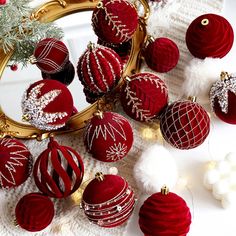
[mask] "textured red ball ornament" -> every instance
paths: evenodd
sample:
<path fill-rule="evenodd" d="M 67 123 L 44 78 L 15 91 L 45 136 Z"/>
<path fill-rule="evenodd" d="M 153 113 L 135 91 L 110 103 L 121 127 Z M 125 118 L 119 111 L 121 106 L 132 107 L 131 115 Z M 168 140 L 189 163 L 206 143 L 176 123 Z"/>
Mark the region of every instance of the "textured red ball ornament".
<path fill-rule="evenodd" d="M 70 85 L 74 78 L 75 74 L 75 70 L 73 65 L 69 60 L 64 67 L 63 70 L 57 73 L 53 74 L 49 74 L 42 72 L 42 75 L 43 79 L 49 79 L 56 80 L 62 83 L 67 86 Z"/>
<path fill-rule="evenodd" d="M 82 201 L 82 205 L 85 214 L 91 222 L 100 226 L 109 228 L 121 225 L 128 220 L 133 211 L 135 202 L 133 190 L 129 186 L 126 180 L 119 176 L 115 175 L 104 175 L 100 172 L 96 174 L 96 178 L 89 183 L 85 189 L 83 194 Z"/>
<path fill-rule="evenodd" d="M 159 78 L 155 75 L 150 73 L 140 73 L 132 76 L 128 79 L 122 90 L 121 95 L 121 103 L 124 110 L 130 117 L 138 121 L 146 122 L 150 121 L 154 118 L 156 118 L 158 114 L 162 111 L 165 106 L 167 106 L 168 98 L 168 93 L 167 88 L 164 82 Z"/>
<path fill-rule="evenodd" d="M 119 56 L 116 52 L 109 48 L 99 45 L 95 46 L 95 44 L 90 43 L 87 50 L 85 52 L 80 58 L 78 64 L 77 71 L 79 79 L 86 89 L 95 94 L 103 94 L 109 92 L 118 82 L 120 80 L 122 71 L 121 60 Z"/>
<path fill-rule="evenodd" d="M 14 64 L 10 66 L 11 70 L 13 71 L 17 71 L 18 69 L 18 65 L 16 64 Z"/>
<path fill-rule="evenodd" d="M 52 74 L 60 72 L 64 67 L 69 60 L 69 52 L 65 44 L 59 40 L 54 38 L 46 38 L 41 41 L 37 44 L 35 49 L 34 52 L 34 58 L 33 62 L 37 65 L 40 70 L 45 73 Z"/>
<path fill-rule="evenodd" d="M 54 206 L 52 202 L 48 197 L 43 195 L 39 193 L 30 193 L 21 198 L 17 205 L 15 209 L 15 212 L 16 220 L 19 226 L 28 231 L 34 232 L 43 230 L 45 228 L 50 224 L 54 216 Z"/>
<path fill-rule="evenodd" d="M 131 39 L 138 25 L 138 15 L 136 10 L 133 4 L 127 1 L 123 0 L 115 0 L 109 1 L 105 0 L 98 3 L 97 7 L 94 9 L 92 17 L 92 25 L 95 32 L 98 37 L 102 40 L 109 43 L 114 43 L 118 44 L 119 43 L 126 42 Z"/>
<path fill-rule="evenodd" d="M 230 50 L 233 44 L 234 40 L 234 33 L 232 27 L 228 21 L 224 17 L 214 14 L 206 14 L 200 16 L 193 21 L 189 26 L 186 33 L 186 43 L 188 48 L 192 55 L 198 58 L 203 59 L 207 57 L 217 58 L 221 58 L 225 56 Z"/>
<path fill-rule="evenodd" d="M 145 236 L 186 236 L 189 231 L 191 222 L 191 214 L 189 208 L 184 200 L 179 196 L 173 193 L 164 192 L 164 189 L 162 189 L 162 192 L 156 193 L 152 195 L 145 201 L 140 209 L 139 216 L 139 225 L 141 229 Z"/>
<path fill-rule="evenodd" d="M 150 41 L 151 41 L 145 49 L 144 54 L 145 60 L 148 66 L 153 70 L 157 72 L 167 72 L 174 68 L 177 64 L 179 59 L 179 50 L 176 44 L 171 40 L 167 38 L 158 38 L 155 40 L 151 38 Z"/>
<path fill-rule="evenodd" d="M 54 130 L 63 127 L 70 117 L 72 113 L 73 109 L 73 99 L 71 94 L 67 87 L 61 83 L 57 81 L 53 80 L 41 80 L 36 82 L 29 87 L 24 94 L 22 101 L 22 106 L 23 118 L 37 128 L 43 130 Z"/>
<path fill-rule="evenodd" d="M 82 181 L 84 172 L 84 167 L 82 159 L 80 155 L 73 149 L 69 147 L 65 146 L 61 146 L 51 137 L 47 149 L 40 154 L 35 163 L 33 173 L 36 184 L 40 191 L 47 195 L 51 197 L 59 198 L 63 198 L 67 197 L 76 191 L 79 187 Z"/>
<path fill-rule="evenodd" d="M 30 175 L 32 168 L 32 159 L 31 155 L 29 151 L 24 144 L 18 141 L 18 140 L 7 138 L 3 138 L 1 139 L 0 140 L 0 188 L 9 188 L 18 186 L 24 182 L 25 182 L 29 175 Z"/>
<path fill-rule="evenodd" d="M 189 149 L 194 148 L 202 144 L 208 135 L 210 130 L 210 120 L 208 115 L 206 111 L 198 103 L 189 101 L 176 101 L 167 107 L 163 112 L 160 118 L 160 126 L 162 134 L 165 140 L 170 144 L 179 149 Z"/>
<path fill-rule="evenodd" d="M 230 75 L 229 76 L 227 72 L 222 72 L 221 75 L 221 81 L 218 81 L 211 86 L 210 95 L 211 105 L 213 110 L 217 116 L 218 117 L 223 121 L 230 124 L 236 124 L 236 76 Z"/>
<path fill-rule="evenodd" d="M 119 160 L 125 157 L 128 153 L 132 146 L 133 140 L 133 135 L 132 128 L 130 124 L 126 118 L 116 113 L 110 112 L 106 112 L 102 113 L 100 112 L 94 116 L 87 125 L 84 134 L 84 143 L 87 148 L 89 153 L 91 153 L 94 158 L 106 162 L 114 162 Z"/>

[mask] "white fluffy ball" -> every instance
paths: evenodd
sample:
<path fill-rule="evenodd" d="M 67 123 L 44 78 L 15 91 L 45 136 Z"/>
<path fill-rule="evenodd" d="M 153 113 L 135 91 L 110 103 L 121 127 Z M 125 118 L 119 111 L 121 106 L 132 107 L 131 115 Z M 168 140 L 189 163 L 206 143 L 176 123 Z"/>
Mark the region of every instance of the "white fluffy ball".
<path fill-rule="evenodd" d="M 144 192 L 148 194 L 152 194 L 158 192 L 160 192 L 161 188 L 165 185 L 170 189 L 174 187 L 177 181 L 178 177 L 177 165 L 174 159 L 167 149 L 160 145 L 155 144 L 151 146 L 146 150 L 142 154 L 140 158 L 134 167 L 134 176 L 139 188 Z"/>

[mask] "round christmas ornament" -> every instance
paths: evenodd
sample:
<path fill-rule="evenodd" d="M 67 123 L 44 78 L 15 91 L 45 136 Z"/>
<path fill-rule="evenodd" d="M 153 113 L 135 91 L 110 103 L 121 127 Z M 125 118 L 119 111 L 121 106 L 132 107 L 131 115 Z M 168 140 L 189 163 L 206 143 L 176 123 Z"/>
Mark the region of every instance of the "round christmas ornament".
<path fill-rule="evenodd" d="M 222 72 L 221 75 L 221 80 L 214 83 L 211 88 L 210 93 L 211 106 L 216 115 L 223 121 L 230 124 L 236 124 L 236 76 L 230 75 L 226 72 Z"/>
<path fill-rule="evenodd" d="M 88 48 L 80 58 L 78 63 L 77 70 L 78 76 L 80 80 L 84 87 L 92 93 L 97 94 L 103 94 L 109 92 L 117 84 L 121 77 L 122 69 L 121 60 L 118 54 L 110 48 L 104 47 L 100 45 L 96 45 L 90 42 Z"/>
<path fill-rule="evenodd" d="M 63 198 L 67 197 L 76 191 L 79 187 L 82 181 L 84 172 L 84 167 L 82 159 L 80 155 L 73 149 L 69 147 L 65 146 L 61 146 L 51 137 L 47 149 L 40 154 L 35 163 L 33 173 L 36 184 L 40 191 L 47 195 L 51 197 L 59 198 Z"/>
<path fill-rule="evenodd" d="M 35 232 L 40 231 L 47 227 L 51 222 L 54 216 L 54 207 L 53 203 L 48 197 L 43 195 L 39 193 L 30 193 L 21 198 L 16 207 L 15 210 L 16 221 L 19 226 L 28 231 Z"/>
<path fill-rule="evenodd" d="M 125 179 L 117 175 L 103 175 L 100 171 L 91 182 L 87 186 L 84 191 L 82 199 L 82 207 L 85 214 L 91 222 L 100 226 L 109 228 L 118 226 L 126 222 L 132 213 L 135 204 L 134 193 Z"/>
<path fill-rule="evenodd" d="M 29 151 L 24 144 L 17 140 L 8 138 L 4 138 L 0 139 L 0 188 L 9 188 L 18 186 L 24 182 L 25 182 L 29 175 L 30 175 L 32 168 L 32 159 L 31 155 Z"/>
<path fill-rule="evenodd" d="M 191 149 L 196 147 L 203 143 L 209 133 L 210 129 L 210 120 L 208 115 L 206 111 L 198 103 L 190 101 L 176 101 L 167 107 L 163 112 L 160 118 L 160 126 L 162 134 L 165 140 L 170 144 L 175 147 L 179 149 Z"/>
<path fill-rule="evenodd" d="M 126 82 L 121 92 L 121 103 L 124 110 L 130 117 L 138 121 L 145 122 L 151 121 L 152 119 L 157 117 L 159 113 L 163 110 L 166 105 L 167 107 L 168 98 L 168 94 L 167 87 L 163 81 L 155 75 L 150 73 L 140 73 L 131 76 L 131 77 L 126 79 Z"/>
<path fill-rule="evenodd" d="M 10 67 L 11 70 L 13 71 L 17 71 L 18 69 L 18 65 L 16 64 L 12 64 Z"/>
<path fill-rule="evenodd" d="M 63 127 L 70 117 L 72 113 L 73 109 L 73 99 L 71 94 L 67 87 L 61 83 L 57 81 L 53 80 L 41 80 L 32 84 L 26 91 L 23 96 L 22 105 L 23 119 L 31 124 L 37 128 L 43 130 L 55 130 L 59 128 Z"/>
<path fill-rule="evenodd" d="M 69 52 L 65 44 L 59 40 L 54 38 L 47 38 L 42 40 L 37 44 L 33 54 L 33 57 L 31 57 L 31 62 L 36 64 L 41 71 L 48 74 L 52 74 L 57 73 L 63 70 L 65 65 L 69 60 Z"/>
<path fill-rule="evenodd" d="M 116 44 L 129 41 L 132 37 L 138 25 L 138 15 L 136 10 L 133 4 L 125 0 L 118 0 L 108 1 L 104 0 L 99 2 L 96 8 L 94 9 L 92 17 L 92 25 L 95 32 L 98 37 L 102 40 L 109 43 L 114 43 Z"/>
<path fill-rule="evenodd" d="M 128 153 L 132 146 L 133 140 L 133 135 L 132 128 L 130 124 L 126 118 L 116 113 L 110 112 L 97 112 L 87 125 L 85 129 L 84 136 L 84 142 L 87 149 L 89 153 L 91 153 L 94 158 L 106 162 L 114 162 L 119 160 L 125 157 Z"/>
<path fill-rule="evenodd" d="M 179 50 L 176 44 L 171 40 L 167 38 L 158 38 L 154 40 L 152 37 L 149 37 L 149 41 L 150 41 L 148 45 L 144 50 L 144 54 L 145 60 L 148 66 L 153 70 L 157 72 L 161 72 L 161 73 L 170 71 L 171 70 L 177 65 L 179 58 Z"/>
<path fill-rule="evenodd" d="M 0 5 L 5 5 L 6 4 L 6 0 L 0 0 Z"/>
<path fill-rule="evenodd" d="M 203 59 L 207 57 L 217 58 L 221 58 L 225 56 L 230 50 L 233 44 L 234 40 L 234 33 L 232 27 L 228 21 L 223 17 L 219 15 L 213 14 L 204 14 L 195 19 L 189 26 L 186 33 L 186 43 L 188 48 L 192 55 L 198 58 Z"/>
<path fill-rule="evenodd" d="M 74 78 L 75 74 L 75 70 L 73 65 L 69 60 L 64 67 L 63 70 L 57 73 L 53 74 L 49 74 L 42 72 L 42 75 L 43 79 L 49 79 L 56 80 L 62 83 L 67 86 L 70 85 Z"/>
<path fill-rule="evenodd" d="M 170 192 L 166 187 L 163 187 L 161 191 L 150 196 L 143 204 L 140 209 L 139 214 L 139 226 L 143 233 L 147 236 L 152 236 L 156 235 L 161 236 L 170 236 L 174 235 L 179 236 L 186 236 L 189 231 L 191 222 L 191 214 L 189 208 L 184 200 L 179 196 L 175 194 Z"/>

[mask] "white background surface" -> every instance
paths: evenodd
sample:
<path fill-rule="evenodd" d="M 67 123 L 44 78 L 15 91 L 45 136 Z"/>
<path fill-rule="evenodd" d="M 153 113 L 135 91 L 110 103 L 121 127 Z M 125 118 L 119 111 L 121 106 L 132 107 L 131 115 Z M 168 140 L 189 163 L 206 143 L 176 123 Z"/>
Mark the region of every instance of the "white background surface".
<path fill-rule="evenodd" d="M 188 236 L 236 236 L 236 208 L 229 210 L 222 209 L 220 202 L 214 199 L 211 192 L 205 189 L 202 182 L 204 173 L 205 164 L 210 160 L 221 160 L 228 152 L 235 151 L 236 153 L 236 126 L 225 124 L 212 116 L 212 123 L 211 132 L 207 141 L 199 147 L 195 149 L 187 151 L 176 150 L 168 146 L 168 148 L 172 153 L 176 159 L 179 170 L 180 176 L 188 181 L 187 188 L 179 185 L 173 191 L 183 197 L 187 202 L 190 208 L 193 217 L 190 231 Z M 143 199 L 140 199 L 136 208 L 135 213 L 129 222 L 125 236 L 139 236 L 143 235 L 138 226 L 138 211 Z M 236 0 L 225 0 L 226 2 L 223 15 L 230 21 L 234 28 L 235 33 L 236 31 Z M 231 52 L 235 57 L 235 61 L 229 62 L 230 63 L 236 63 L 236 44 L 235 44 Z M 78 43 L 69 39 L 69 43 L 74 45 Z M 13 95 L 12 96 L 13 101 L 17 101 Z M 42 3 L 42 1 L 35 1 L 38 2 Z M 11 108 L 9 109 L 13 110 L 15 109 Z M 71 52 L 73 58 L 73 51 L 72 53 Z M 236 65 L 235 66 L 235 72 L 236 70 Z"/>

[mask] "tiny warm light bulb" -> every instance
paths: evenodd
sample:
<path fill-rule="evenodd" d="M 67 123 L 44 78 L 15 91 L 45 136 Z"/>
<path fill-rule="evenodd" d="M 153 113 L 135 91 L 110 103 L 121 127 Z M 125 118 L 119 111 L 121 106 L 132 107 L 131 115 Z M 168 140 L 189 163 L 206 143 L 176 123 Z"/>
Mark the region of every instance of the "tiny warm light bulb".
<path fill-rule="evenodd" d="M 210 170 L 215 169 L 217 163 L 215 162 L 217 161 L 209 161 L 206 166 L 207 170 Z"/>
<path fill-rule="evenodd" d="M 154 134 L 153 129 L 149 128 L 150 127 L 146 127 L 142 129 L 141 132 L 141 136 L 145 139 L 151 140 L 154 139 L 155 135 Z"/>

